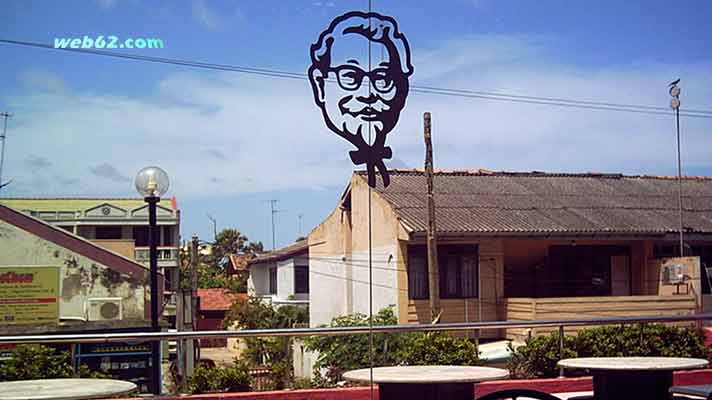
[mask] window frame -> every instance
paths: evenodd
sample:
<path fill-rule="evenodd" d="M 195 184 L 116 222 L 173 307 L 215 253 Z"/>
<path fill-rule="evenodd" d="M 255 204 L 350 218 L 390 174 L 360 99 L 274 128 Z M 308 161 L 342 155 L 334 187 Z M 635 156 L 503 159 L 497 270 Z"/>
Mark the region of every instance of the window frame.
<path fill-rule="evenodd" d="M 440 299 L 478 299 L 480 290 L 479 279 L 479 244 L 455 245 L 438 245 L 438 267 L 439 271 Z M 424 245 L 412 245 L 408 247 L 408 262 L 407 266 L 408 282 L 408 298 L 411 300 L 425 300 L 429 299 L 429 280 L 427 274 L 427 247 Z M 465 296 L 461 278 L 463 274 L 463 261 L 465 257 L 471 257 L 476 261 L 471 272 L 474 282 L 473 293 L 466 295 Z M 453 294 L 446 290 L 447 280 L 450 273 L 447 269 L 447 259 L 453 255 L 459 258 L 456 269 L 454 273 L 458 278 L 458 286 L 457 291 Z M 419 291 L 418 296 L 414 295 L 415 291 L 413 286 L 417 283 L 414 278 L 416 273 L 425 274 L 424 289 Z M 415 267 L 414 258 L 422 258 L 425 272 L 418 272 L 414 270 Z"/>
<path fill-rule="evenodd" d="M 277 294 L 278 286 L 277 282 L 278 276 L 277 271 L 277 267 L 271 267 L 269 268 L 268 269 L 268 293 L 271 295 L 275 295 Z"/>
<path fill-rule="evenodd" d="M 309 294 L 309 265 L 294 265 L 294 290 L 295 294 Z M 304 284 L 300 288 L 298 277 L 298 270 L 304 270 L 303 275 L 304 274 L 303 278 L 305 279 Z"/>

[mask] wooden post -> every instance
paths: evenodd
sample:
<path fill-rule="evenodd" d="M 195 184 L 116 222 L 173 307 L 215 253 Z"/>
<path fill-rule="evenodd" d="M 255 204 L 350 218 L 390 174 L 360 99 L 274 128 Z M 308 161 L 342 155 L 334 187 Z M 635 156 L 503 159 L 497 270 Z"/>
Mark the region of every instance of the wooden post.
<path fill-rule="evenodd" d="M 427 198 L 428 216 L 427 239 L 428 277 L 429 289 L 429 304 L 431 311 L 432 321 L 440 314 L 439 276 L 436 233 L 435 210 L 433 191 L 433 165 L 431 123 L 431 114 L 427 111 L 424 115 L 424 135 L 426 148 L 425 167 L 425 174 L 427 186 Z"/>

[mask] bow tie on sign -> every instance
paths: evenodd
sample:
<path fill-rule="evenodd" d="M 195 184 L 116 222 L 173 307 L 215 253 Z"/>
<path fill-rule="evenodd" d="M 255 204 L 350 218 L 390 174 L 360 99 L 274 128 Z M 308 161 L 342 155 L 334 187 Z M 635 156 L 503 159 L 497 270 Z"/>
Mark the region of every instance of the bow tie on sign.
<path fill-rule="evenodd" d="M 375 188 L 376 186 L 376 177 L 375 170 L 378 169 L 383 180 L 383 186 L 386 187 L 390 184 L 390 178 L 387 167 L 385 165 L 383 160 L 392 158 L 392 153 L 391 148 L 380 143 L 376 143 L 372 146 L 359 146 L 359 150 L 350 151 L 349 154 L 352 162 L 356 165 L 366 164 L 367 173 L 368 175 L 368 185 Z"/>

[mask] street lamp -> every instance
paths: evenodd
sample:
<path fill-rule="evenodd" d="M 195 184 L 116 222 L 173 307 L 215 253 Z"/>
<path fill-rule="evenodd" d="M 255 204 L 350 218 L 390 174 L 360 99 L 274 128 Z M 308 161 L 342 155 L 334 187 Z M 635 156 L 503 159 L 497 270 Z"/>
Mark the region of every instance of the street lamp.
<path fill-rule="evenodd" d="M 680 120 L 679 111 L 681 103 L 679 98 L 680 96 L 681 90 L 678 84 L 681 81 L 678 79 L 669 84 L 669 92 L 672 98 L 670 104 L 672 109 L 675 110 L 676 119 L 677 141 L 678 183 L 678 197 L 679 219 L 679 235 L 680 257 L 684 257 L 683 226 L 683 210 L 682 187 L 681 158 L 680 141 Z"/>
<path fill-rule="evenodd" d="M 148 205 L 149 217 L 149 229 L 148 233 L 149 239 L 150 279 L 151 303 L 151 324 L 152 330 L 156 332 L 160 331 L 159 320 L 159 301 L 160 296 L 158 288 L 157 243 L 158 236 L 156 213 L 157 203 L 160 202 L 160 197 L 165 194 L 169 187 L 169 179 L 167 173 L 159 167 L 145 167 L 138 172 L 135 179 L 135 187 L 139 194 L 143 196 L 145 201 Z M 160 341 L 152 341 L 152 392 L 156 395 L 161 395 L 161 385 L 160 376 L 161 370 Z"/>

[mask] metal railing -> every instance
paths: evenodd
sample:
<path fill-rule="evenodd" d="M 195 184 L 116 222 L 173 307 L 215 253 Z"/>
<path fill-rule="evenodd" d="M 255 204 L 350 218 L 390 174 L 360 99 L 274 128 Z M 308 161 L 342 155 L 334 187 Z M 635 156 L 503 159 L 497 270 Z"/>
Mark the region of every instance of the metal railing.
<path fill-rule="evenodd" d="M 373 326 L 370 330 L 368 326 L 275 329 L 241 330 L 161 332 L 101 333 L 79 334 L 51 334 L 0 336 L 0 344 L 45 343 L 106 343 L 110 342 L 171 340 L 211 338 L 284 337 L 328 336 L 341 335 L 366 334 L 371 330 L 375 333 L 394 333 L 436 331 L 461 331 L 490 329 L 558 327 L 560 334 L 564 332 L 564 327 L 583 326 L 615 325 L 643 323 L 684 322 L 712 320 L 712 313 L 667 316 L 623 317 L 527 321 L 496 321 L 457 323 L 427 324 L 412 324 Z"/>

